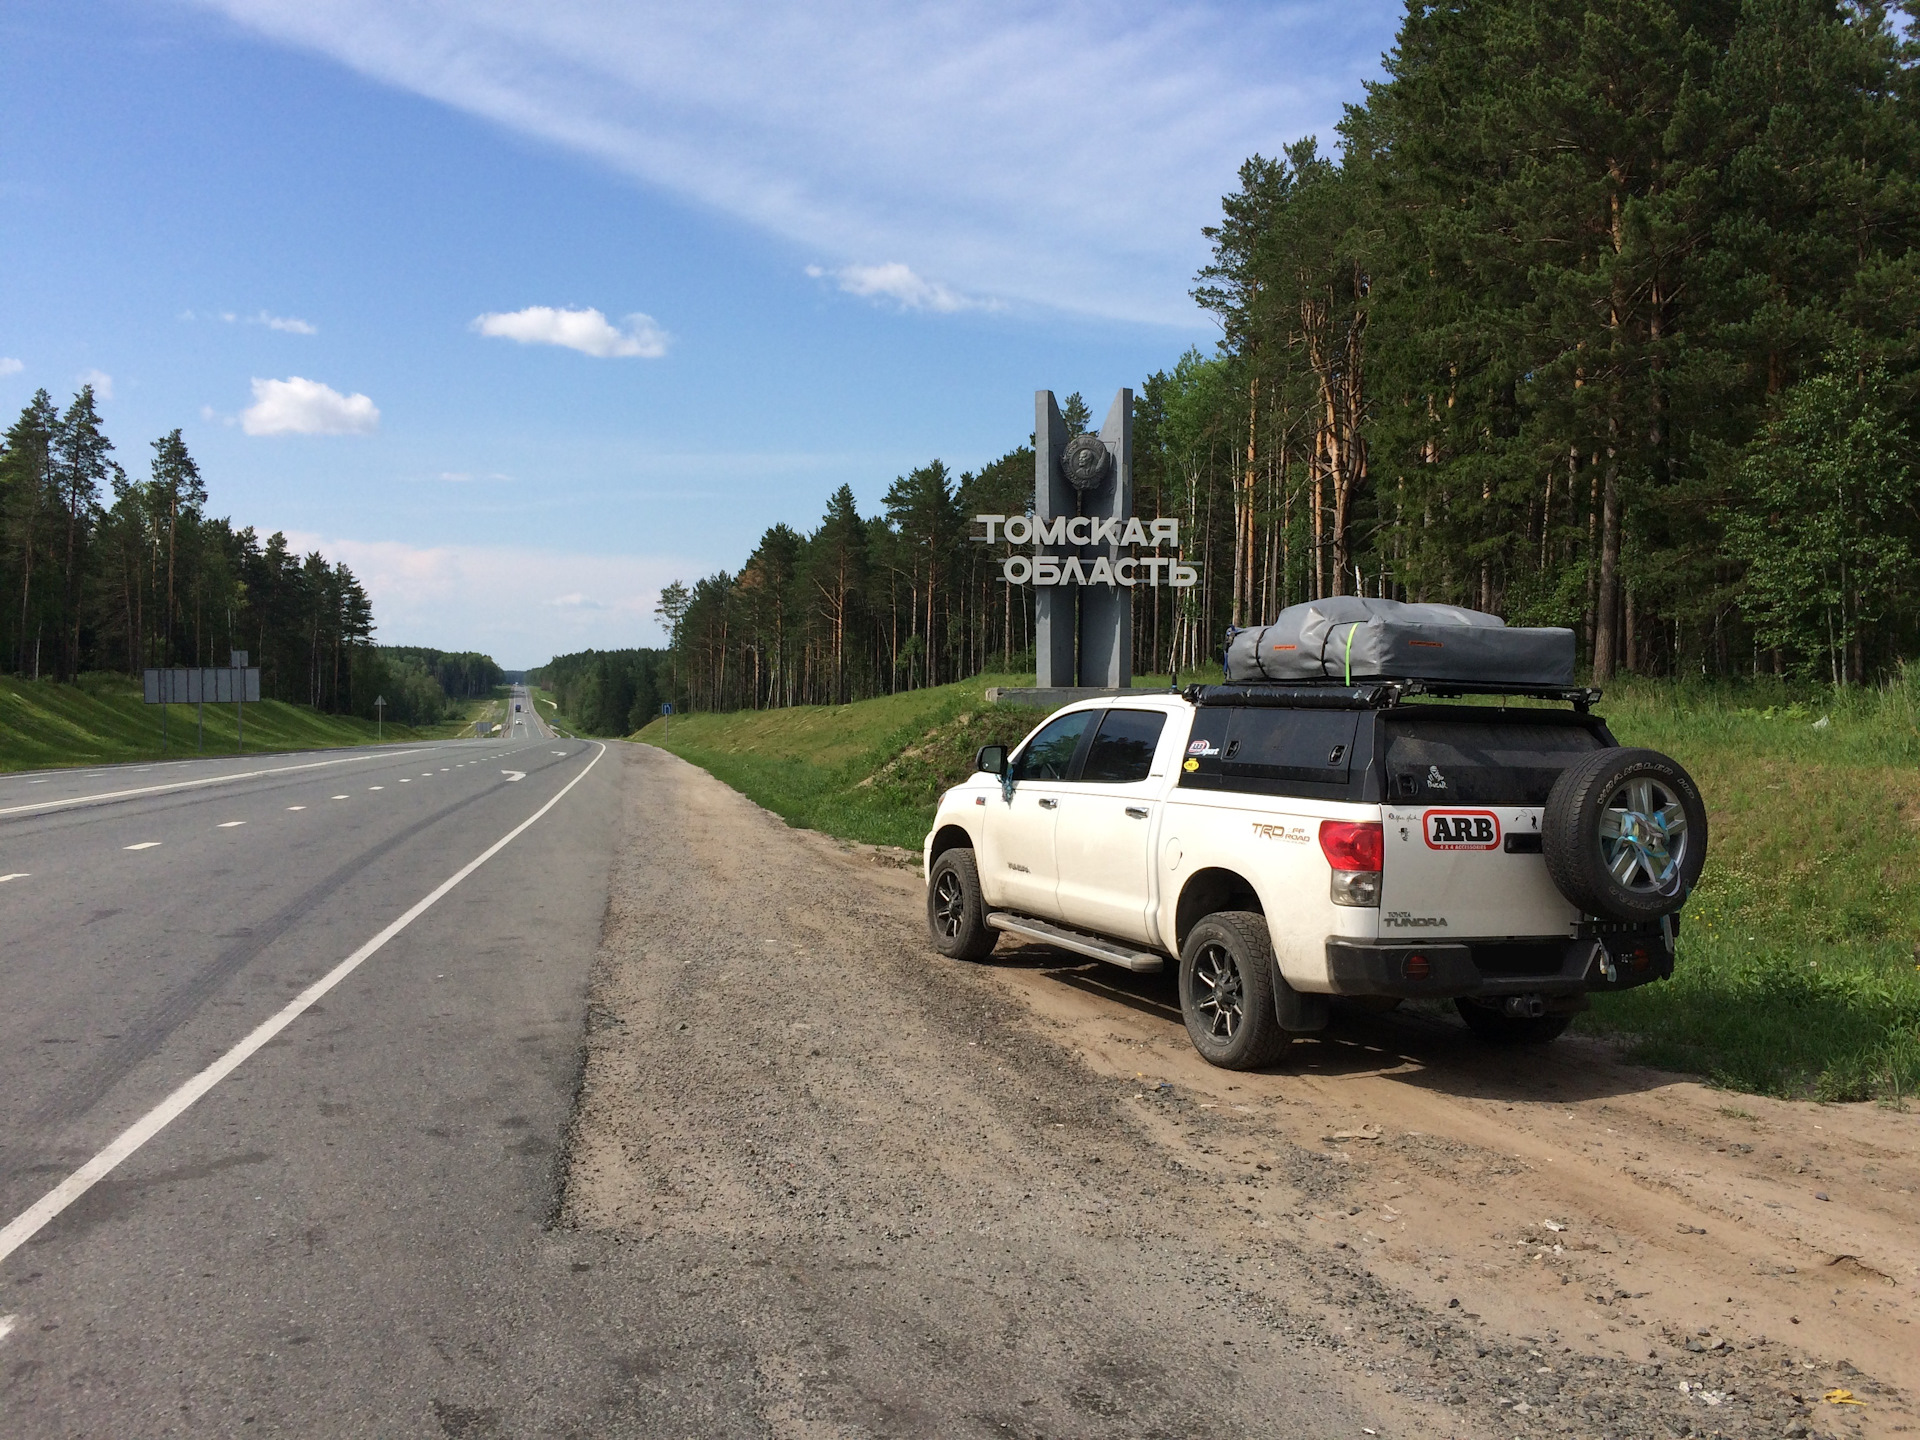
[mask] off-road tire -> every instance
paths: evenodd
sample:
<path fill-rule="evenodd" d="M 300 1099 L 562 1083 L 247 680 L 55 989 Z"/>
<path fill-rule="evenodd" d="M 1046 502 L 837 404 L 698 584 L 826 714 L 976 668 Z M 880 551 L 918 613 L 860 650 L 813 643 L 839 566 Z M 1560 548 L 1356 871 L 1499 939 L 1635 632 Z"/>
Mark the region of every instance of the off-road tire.
<path fill-rule="evenodd" d="M 948 957 L 971 961 L 983 960 L 993 952 L 1000 933 L 986 925 L 986 908 L 983 900 L 973 850 L 966 848 L 952 848 L 941 853 L 932 864 L 927 891 L 927 914 L 930 938 L 935 948 Z"/>
<path fill-rule="evenodd" d="M 1699 878 L 1707 849 L 1707 815 L 1696 784 L 1680 764 L 1655 750 L 1613 747 L 1596 752 L 1562 772 L 1551 790 L 1542 818 L 1542 848 L 1550 876 L 1561 893 L 1586 914 L 1608 921 L 1646 922 L 1679 911 Z M 1661 867 L 1671 872 L 1659 877 L 1625 848 L 1636 842 L 1606 833 L 1610 827 L 1617 831 L 1624 813 L 1638 825 L 1646 818 L 1630 805 L 1624 810 L 1611 808 L 1616 797 L 1628 797 L 1638 786 L 1663 793 L 1685 820 L 1679 858 Z M 1609 867 L 1607 848 L 1612 847 L 1616 861 L 1630 871 L 1625 882 Z"/>
<path fill-rule="evenodd" d="M 1459 998 L 1455 1003 L 1467 1027 L 1482 1041 L 1494 1046 L 1507 1046 L 1548 1043 L 1558 1038 L 1570 1025 L 1572 1016 L 1551 1014 L 1535 1017 L 1509 1016 L 1496 1009 L 1467 998 Z"/>
<path fill-rule="evenodd" d="M 1279 1025 L 1273 997 L 1277 974 L 1266 917 L 1256 912 L 1221 911 L 1207 916 L 1193 926 L 1182 949 L 1179 971 L 1179 994 L 1183 1018 L 1195 1049 L 1211 1064 L 1231 1070 L 1254 1070 L 1274 1063 L 1292 1039 Z"/>

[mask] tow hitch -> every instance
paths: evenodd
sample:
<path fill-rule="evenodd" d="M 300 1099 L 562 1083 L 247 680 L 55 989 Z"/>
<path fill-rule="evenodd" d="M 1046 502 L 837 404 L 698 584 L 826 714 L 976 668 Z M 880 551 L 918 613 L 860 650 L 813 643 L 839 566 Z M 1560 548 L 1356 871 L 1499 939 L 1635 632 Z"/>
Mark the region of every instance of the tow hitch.
<path fill-rule="evenodd" d="M 1546 1000 L 1539 994 L 1528 994 L 1505 997 L 1501 1002 L 1501 1013 L 1509 1017 L 1520 1018 L 1539 1018 L 1546 1014 Z"/>

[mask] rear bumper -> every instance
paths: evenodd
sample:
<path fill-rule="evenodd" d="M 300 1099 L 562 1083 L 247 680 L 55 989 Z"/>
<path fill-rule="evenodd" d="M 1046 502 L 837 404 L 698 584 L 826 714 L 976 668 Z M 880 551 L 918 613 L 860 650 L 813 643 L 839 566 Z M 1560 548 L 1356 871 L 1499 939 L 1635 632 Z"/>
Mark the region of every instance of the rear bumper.
<path fill-rule="evenodd" d="M 1671 976 L 1674 951 L 1665 933 L 1655 926 L 1591 925 L 1576 938 L 1509 939 L 1428 944 L 1329 938 L 1327 944 L 1328 973 L 1334 995 L 1416 998 L 1499 997 L 1514 995 L 1577 996 L 1590 992 L 1627 989 Z"/>

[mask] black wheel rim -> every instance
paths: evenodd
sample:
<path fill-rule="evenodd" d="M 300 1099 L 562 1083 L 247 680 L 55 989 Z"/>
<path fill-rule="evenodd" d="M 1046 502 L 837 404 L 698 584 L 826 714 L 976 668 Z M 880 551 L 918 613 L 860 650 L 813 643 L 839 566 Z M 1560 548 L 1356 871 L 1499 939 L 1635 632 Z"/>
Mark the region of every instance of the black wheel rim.
<path fill-rule="evenodd" d="M 1207 942 L 1195 958 L 1192 975 L 1193 1007 L 1211 1038 L 1230 1042 L 1237 1034 L 1244 1019 L 1244 987 L 1239 966 L 1231 952 L 1220 942 Z"/>
<path fill-rule="evenodd" d="M 966 899 L 963 888 L 958 878 L 950 869 L 942 872 L 935 882 L 934 893 L 934 906 L 936 925 L 942 937 L 949 940 L 956 939 L 964 920 Z"/>
<path fill-rule="evenodd" d="M 1600 817 L 1599 838 L 1603 865 L 1616 883 L 1630 892 L 1668 894 L 1677 886 L 1691 847 L 1685 809 L 1678 795 L 1656 779 L 1635 776 L 1617 791 Z"/>

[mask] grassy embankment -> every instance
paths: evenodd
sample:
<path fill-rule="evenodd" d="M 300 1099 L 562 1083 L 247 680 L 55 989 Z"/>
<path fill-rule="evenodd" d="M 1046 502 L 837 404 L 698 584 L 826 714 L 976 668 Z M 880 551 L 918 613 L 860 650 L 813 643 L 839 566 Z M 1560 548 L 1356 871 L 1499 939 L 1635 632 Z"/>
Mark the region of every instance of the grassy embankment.
<path fill-rule="evenodd" d="M 1631 1059 L 1705 1075 L 1733 1088 L 1827 1099 L 1904 1098 L 1920 1087 L 1920 703 L 1920 668 L 1900 687 L 1794 699 L 1779 687 L 1622 681 L 1600 708 L 1623 743 L 1663 749 L 1691 769 L 1709 803 L 1712 837 L 1708 870 L 1687 911 L 1677 974 L 1669 983 L 1598 1000 L 1579 1027 L 1623 1039 Z M 918 848 L 939 792 L 966 773 L 979 744 L 1018 740 L 1040 717 L 1032 710 L 984 705 L 985 685 L 1024 683 L 1007 675 L 837 707 L 674 717 L 670 734 L 658 719 L 636 735 L 697 763 L 794 824 L 857 840 Z"/>
<path fill-rule="evenodd" d="M 543 689 L 529 687 L 536 711 L 547 724 L 557 733 L 567 737 L 579 736 L 580 732 L 571 719 L 560 712 L 556 700 L 550 692 Z"/>
<path fill-rule="evenodd" d="M 161 748 L 161 707 L 144 705 L 138 683 L 120 675 L 88 674 L 75 686 L 0 677 L 0 771 L 79 766 L 193 756 L 196 744 L 196 706 L 167 706 L 168 746 Z M 376 738 L 376 724 L 351 717 L 327 715 L 275 700 L 245 706 L 245 747 L 248 752 L 318 749 L 369 744 Z M 236 716 L 232 704 L 205 706 L 205 755 L 230 755 L 236 752 Z M 416 728 L 389 723 L 384 726 L 384 738 L 389 744 L 459 734 L 465 725 L 458 723 Z"/>

